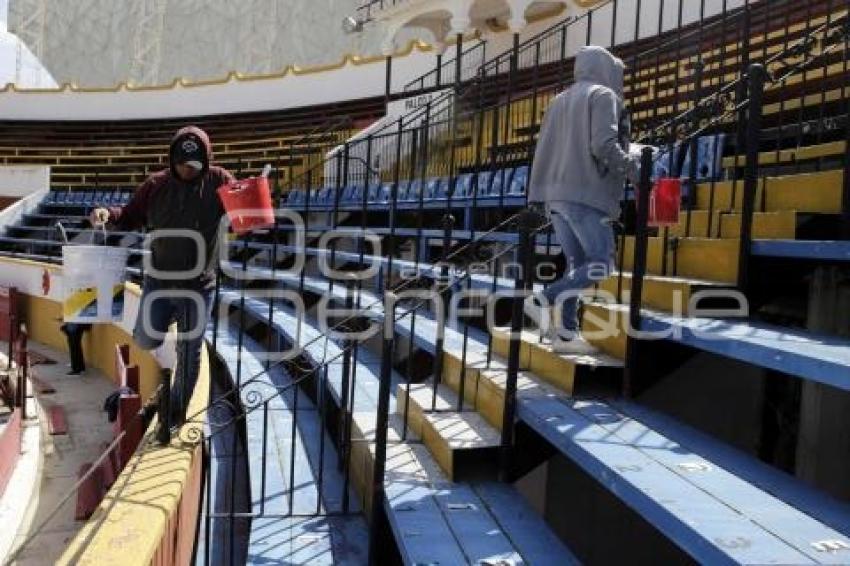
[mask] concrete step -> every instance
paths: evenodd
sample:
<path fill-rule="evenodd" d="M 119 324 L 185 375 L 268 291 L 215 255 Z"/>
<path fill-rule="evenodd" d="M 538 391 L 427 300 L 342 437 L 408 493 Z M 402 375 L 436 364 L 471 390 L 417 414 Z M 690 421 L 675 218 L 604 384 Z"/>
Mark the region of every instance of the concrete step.
<path fill-rule="evenodd" d="M 437 393 L 437 410 L 431 410 L 431 402 L 433 389 L 426 384 L 411 385 L 408 416 L 416 416 L 411 421 L 411 429 L 420 428 L 422 440 L 447 476 L 453 481 L 471 478 L 482 478 L 491 477 L 497 468 L 500 434 L 478 413 L 471 411 L 456 412 L 457 396 L 448 387 L 439 387 Z M 403 404 L 406 397 L 405 386 L 399 385 L 397 411 L 403 411 Z"/>

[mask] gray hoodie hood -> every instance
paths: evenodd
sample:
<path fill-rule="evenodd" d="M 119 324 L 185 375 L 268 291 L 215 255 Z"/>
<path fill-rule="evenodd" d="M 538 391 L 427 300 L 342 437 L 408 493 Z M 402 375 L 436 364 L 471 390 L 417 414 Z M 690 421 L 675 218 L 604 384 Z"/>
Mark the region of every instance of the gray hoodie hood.
<path fill-rule="evenodd" d="M 623 86 L 624 66 L 622 61 L 601 47 L 589 46 L 581 49 L 576 56 L 575 71 L 576 83 L 553 100 L 546 113 L 537 142 L 529 191 L 529 201 L 553 204 L 560 202 L 577 203 L 600 210 L 612 217 L 619 216 L 624 181 L 627 176 L 634 181 L 637 176 L 637 158 L 628 154 L 628 123 L 623 105 Z"/>
<path fill-rule="evenodd" d="M 613 55 L 604 48 L 596 46 L 585 46 L 576 54 L 574 74 L 576 82 L 585 82 L 604 86 L 612 90 L 622 99 L 624 87 L 624 72 L 625 66 L 623 61 Z"/>

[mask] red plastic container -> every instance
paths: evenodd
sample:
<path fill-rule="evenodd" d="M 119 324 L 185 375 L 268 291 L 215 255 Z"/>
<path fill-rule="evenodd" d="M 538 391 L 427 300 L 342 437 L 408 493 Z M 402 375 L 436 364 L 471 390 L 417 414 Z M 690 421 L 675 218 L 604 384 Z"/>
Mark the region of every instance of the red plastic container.
<path fill-rule="evenodd" d="M 268 177 L 254 177 L 219 187 L 218 192 L 230 220 L 233 231 L 237 234 L 241 235 L 257 229 L 268 228 L 274 226 L 275 218 L 269 186 Z"/>
<path fill-rule="evenodd" d="M 681 205 L 681 181 L 677 178 L 662 178 L 657 180 L 650 194 L 649 204 L 648 225 L 654 227 L 661 227 L 677 225 L 679 222 L 679 216 Z"/>

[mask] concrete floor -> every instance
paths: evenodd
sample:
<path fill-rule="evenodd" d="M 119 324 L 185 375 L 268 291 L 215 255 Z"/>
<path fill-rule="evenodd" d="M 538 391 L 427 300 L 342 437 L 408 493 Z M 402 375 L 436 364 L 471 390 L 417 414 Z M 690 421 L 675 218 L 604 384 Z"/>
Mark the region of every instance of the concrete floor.
<path fill-rule="evenodd" d="M 31 349 L 56 361 L 55 364 L 38 364 L 34 369 L 42 380 L 49 383 L 56 389 L 56 393 L 40 396 L 39 402 L 43 408 L 55 403 L 64 406 L 68 425 L 68 435 L 48 435 L 46 418 L 41 414 L 41 465 L 39 471 L 38 499 L 33 503 L 22 528 L 18 530 L 18 542 L 33 531 L 71 490 L 77 479 L 77 472 L 82 464 L 94 461 L 103 450 L 102 445 L 112 440 L 112 426 L 102 408 L 104 399 L 117 387 L 98 370 L 90 369 L 83 375 L 73 376 L 67 375 L 69 361 L 66 354 L 31 341 Z M 18 557 L 16 564 L 42 565 L 55 563 L 71 539 L 84 523 L 74 520 L 76 497 L 72 495 L 41 532 L 37 534 Z"/>

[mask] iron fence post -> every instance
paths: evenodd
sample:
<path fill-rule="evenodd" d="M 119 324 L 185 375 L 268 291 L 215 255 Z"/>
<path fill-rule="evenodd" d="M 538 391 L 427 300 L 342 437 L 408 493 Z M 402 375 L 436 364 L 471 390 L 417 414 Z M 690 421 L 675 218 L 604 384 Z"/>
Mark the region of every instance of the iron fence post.
<path fill-rule="evenodd" d="M 162 445 L 167 445 L 170 441 L 171 434 L 170 427 L 170 404 L 171 382 L 172 377 L 170 369 L 166 368 L 161 370 L 160 377 L 160 387 L 158 405 L 158 410 L 159 426 L 156 436 L 157 442 Z"/>
<path fill-rule="evenodd" d="M 637 363 L 639 339 L 632 332 L 640 330 L 641 324 L 641 310 L 643 281 L 646 270 L 648 239 L 648 215 L 650 192 L 652 188 L 651 173 L 652 175 L 653 153 L 652 148 L 644 148 L 641 155 L 641 163 L 639 184 L 637 194 L 637 204 L 634 255 L 630 295 L 629 316 L 629 323 L 627 328 L 626 347 L 623 387 L 623 396 L 628 398 L 633 395 L 634 377 Z"/>
<path fill-rule="evenodd" d="M 738 263 L 738 289 L 743 290 L 747 289 L 749 275 L 748 271 L 752 241 L 752 225 L 758 181 L 758 164 L 760 139 L 762 119 L 762 110 L 764 87 L 766 71 L 762 64 L 757 63 L 749 66 L 747 75 L 749 96 L 746 129 L 745 166 L 744 173 L 743 198 L 741 216 L 740 245 Z"/>
<path fill-rule="evenodd" d="M 394 293 L 386 291 L 384 304 L 385 320 L 382 339 L 382 354 L 376 418 L 375 439 L 375 456 L 373 468 L 370 521 L 369 530 L 368 563 L 374 565 L 378 564 L 379 556 L 379 523 L 383 517 L 384 483 L 389 416 L 389 407 L 393 362 L 393 348 L 395 329 L 394 321 L 396 297 Z"/>
<path fill-rule="evenodd" d="M 518 255 L 522 265 L 515 283 L 515 291 L 512 301 L 511 328 L 501 436 L 500 463 L 499 473 L 501 481 L 510 481 L 510 474 L 514 436 L 514 423 L 516 411 L 516 396 L 517 382 L 520 362 L 521 334 L 523 328 L 524 306 L 525 297 L 530 286 L 530 275 L 531 257 L 533 253 L 532 241 L 532 212 L 526 209 L 518 216 Z"/>
<path fill-rule="evenodd" d="M 442 316 L 438 322 L 439 326 L 436 337 L 433 372 L 434 376 L 431 407 L 433 411 L 436 406 L 438 388 L 442 378 L 444 353 L 444 346 L 445 326 L 447 318 L 447 307 L 451 302 L 451 284 L 450 280 L 452 276 L 447 265 L 445 265 L 445 260 L 449 255 L 454 218 L 450 213 L 443 216 L 443 247 L 439 278 L 436 284 L 437 294 L 443 300 L 438 303 L 437 307 L 442 309 Z"/>

